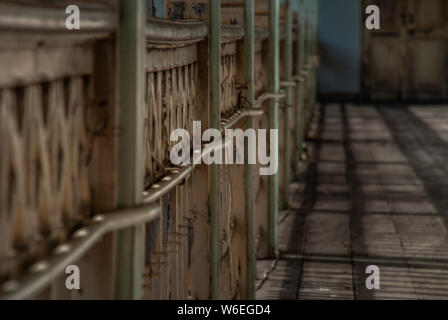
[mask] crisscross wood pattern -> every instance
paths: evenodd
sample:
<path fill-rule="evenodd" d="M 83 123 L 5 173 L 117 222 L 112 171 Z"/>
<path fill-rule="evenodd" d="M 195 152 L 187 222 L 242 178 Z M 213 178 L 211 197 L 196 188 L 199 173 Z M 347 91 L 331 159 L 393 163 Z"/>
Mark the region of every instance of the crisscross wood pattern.
<path fill-rule="evenodd" d="M 85 124 L 86 100 L 88 77 L 75 77 L 13 88 L 0 89 L 0 172 L 0 259 L 1 273 L 7 272 L 11 267 L 10 259 L 23 253 L 36 255 L 53 241 L 61 241 L 65 239 L 74 226 L 80 222 L 84 216 L 89 214 L 90 193 L 88 168 L 90 144 Z"/>
<path fill-rule="evenodd" d="M 265 62 L 267 54 L 267 51 L 264 49 L 266 40 L 256 42 L 255 49 L 255 53 L 254 84 L 254 91 L 255 97 L 257 97 L 267 90 L 268 82 L 268 78 L 267 69 L 265 66 Z"/>
<path fill-rule="evenodd" d="M 147 74 L 147 91 L 146 110 L 147 114 L 146 137 L 146 147 L 145 166 L 146 170 L 145 181 L 145 186 L 148 187 L 166 174 L 165 168 L 173 166 L 170 160 L 170 150 L 177 142 L 170 142 L 170 134 L 174 129 L 183 128 L 192 134 L 192 128 L 196 103 L 197 87 L 197 58 L 193 54 L 193 59 L 182 65 L 177 65 L 173 64 L 159 70 L 150 70 Z M 175 49 L 167 49 L 167 58 L 176 57 Z M 197 48 L 193 45 L 191 49 L 195 50 Z"/>
<path fill-rule="evenodd" d="M 238 67 L 239 69 L 238 62 L 239 60 L 237 47 L 236 42 L 232 42 L 224 45 L 223 46 L 221 61 L 221 113 L 226 116 L 232 114 L 238 106 L 239 102 L 239 94 L 237 77 Z"/>

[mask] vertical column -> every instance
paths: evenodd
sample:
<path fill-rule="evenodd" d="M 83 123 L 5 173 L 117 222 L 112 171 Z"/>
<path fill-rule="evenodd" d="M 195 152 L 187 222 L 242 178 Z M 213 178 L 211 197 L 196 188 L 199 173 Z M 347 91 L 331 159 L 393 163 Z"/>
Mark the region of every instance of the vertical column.
<path fill-rule="evenodd" d="M 305 28 L 303 11 L 304 9 L 304 0 L 296 0 L 298 3 L 298 27 L 296 43 L 297 46 L 298 62 L 296 66 L 296 73 L 299 77 L 297 85 L 297 91 L 296 95 L 297 103 L 297 111 L 295 117 L 296 124 L 295 135 L 296 144 L 295 171 L 296 178 L 298 178 L 302 151 L 302 146 L 304 138 L 305 114 L 305 96 L 306 92 L 305 88 L 306 84 L 305 82 L 306 78 L 304 71 L 305 57 Z"/>
<path fill-rule="evenodd" d="M 220 117 L 221 113 L 220 100 L 220 64 L 221 58 L 220 13 L 220 0 L 211 0 L 209 3 L 209 41 L 210 93 L 210 105 L 209 122 L 210 128 L 214 128 L 219 129 L 221 121 Z M 219 185 L 219 164 L 212 164 L 210 167 L 210 293 L 211 299 L 220 299 L 220 260 L 221 256 L 220 251 L 220 208 Z"/>
<path fill-rule="evenodd" d="M 318 0 L 314 0 L 313 3 L 312 19 L 313 23 L 312 44 L 312 64 L 313 76 L 312 81 L 313 79 L 312 88 L 312 114 L 314 114 L 315 109 L 316 105 L 317 91 L 317 71 L 318 63 L 317 59 L 318 49 L 318 8 L 319 2 Z"/>
<path fill-rule="evenodd" d="M 299 64 L 301 68 L 300 72 L 301 71 L 302 71 L 306 64 L 306 40 L 307 36 L 306 21 L 305 22 L 306 16 L 305 12 L 306 10 L 306 0 L 298 0 L 299 2 L 299 34 L 300 38 L 299 59 Z"/>
<path fill-rule="evenodd" d="M 313 65 L 314 45 L 314 36 L 315 28 L 314 21 L 315 23 L 314 15 L 314 11 L 316 0 L 308 0 L 306 14 L 307 32 L 308 30 L 307 39 L 307 62 L 309 69 L 309 80 L 308 93 L 309 97 L 308 99 L 307 122 L 308 130 L 313 115 L 315 98 L 314 99 L 315 70 Z"/>
<path fill-rule="evenodd" d="M 309 108 L 310 102 L 309 103 L 310 97 L 310 83 L 311 73 L 309 55 L 309 47 L 310 49 L 309 40 L 310 31 L 309 18 L 309 0 L 301 0 L 301 15 L 302 21 L 301 25 L 303 30 L 302 35 L 303 49 L 301 50 L 303 53 L 303 71 L 306 77 L 306 80 L 304 86 L 304 93 L 305 97 L 304 104 L 304 140 L 305 138 L 307 129 Z"/>
<path fill-rule="evenodd" d="M 245 160 L 245 206 L 247 225 L 247 299 L 255 299 L 255 278 L 256 268 L 255 245 L 255 218 L 254 214 L 255 196 L 254 189 L 255 165 L 248 163 L 248 153 L 249 147 L 246 139 L 245 153 L 246 151 Z M 245 79 L 247 86 L 246 92 L 247 108 L 252 108 L 254 105 L 254 47 L 255 43 L 254 20 L 254 0 L 245 0 L 244 4 L 245 26 L 244 51 Z M 253 117 L 247 117 L 246 122 L 246 129 L 253 128 Z"/>
<path fill-rule="evenodd" d="M 313 51 L 313 8 L 315 1 L 316 0 L 307 0 L 307 8 L 305 13 L 306 15 L 306 22 L 308 25 L 308 36 L 307 38 L 308 44 L 307 48 L 308 52 L 308 63 L 311 63 L 311 59 Z"/>
<path fill-rule="evenodd" d="M 279 45 L 279 0 L 269 0 L 269 91 L 273 93 L 279 93 Z M 278 173 L 277 173 L 268 177 L 268 190 L 269 194 L 268 205 L 268 226 L 270 255 L 275 256 L 277 253 L 277 234 L 279 187 Z M 279 124 L 278 102 L 274 99 L 271 99 L 269 105 L 269 130 L 278 130 Z M 273 158 L 278 164 L 278 151 Z M 278 140 L 274 142 L 276 146 L 275 150 L 278 150 Z"/>
<path fill-rule="evenodd" d="M 284 169 L 283 188 L 284 195 L 283 200 L 283 208 L 288 208 L 289 204 L 289 188 L 291 172 L 291 136 L 290 127 L 291 109 L 293 102 L 292 88 L 288 85 L 286 88 L 286 105 L 284 109 L 284 150 L 285 153 L 283 157 L 284 161 L 283 165 Z M 286 19 L 285 52 L 285 81 L 289 82 L 292 81 L 292 70 L 293 66 L 292 59 L 293 53 L 292 42 L 292 0 L 287 0 L 286 5 Z"/>
<path fill-rule="evenodd" d="M 149 17 L 153 17 L 153 16 L 154 10 L 153 12 L 154 5 L 154 1 L 152 0 L 145 0 L 146 2 L 146 16 Z"/>
<path fill-rule="evenodd" d="M 300 0 L 300 15 L 302 31 L 302 36 L 303 48 L 300 50 L 303 52 L 302 59 L 302 65 L 305 70 L 306 70 L 308 62 L 308 52 L 309 44 L 308 46 L 309 31 L 308 20 L 307 22 L 308 14 L 308 4 L 309 0 Z"/>
<path fill-rule="evenodd" d="M 119 31 L 119 109 L 119 124 L 120 128 L 119 147 L 118 205 L 120 207 L 129 207 L 137 205 L 141 202 L 144 172 L 143 159 L 144 144 L 143 137 L 144 79 L 145 61 L 145 0 L 135 0 L 133 1 L 120 1 L 121 17 Z M 115 294 L 117 299 L 141 299 L 142 289 L 143 248 L 144 225 L 117 231 L 116 242 L 116 273 Z"/>

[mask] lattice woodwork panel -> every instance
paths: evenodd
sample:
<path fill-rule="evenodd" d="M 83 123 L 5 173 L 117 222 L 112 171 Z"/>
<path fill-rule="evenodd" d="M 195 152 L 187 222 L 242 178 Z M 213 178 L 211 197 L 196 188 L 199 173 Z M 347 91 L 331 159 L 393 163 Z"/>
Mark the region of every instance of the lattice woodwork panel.
<path fill-rule="evenodd" d="M 221 113 L 224 115 L 228 115 L 234 112 L 238 106 L 239 102 L 239 95 L 240 91 L 238 89 L 237 73 L 239 68 L 238 61 L 238 53 L 236 49 L 236 43 L 232 43 L 226 45 L 221 58 Z"/>
<path fill-rule="evenodd" d="M 267 90 L 268 86 L 268 77 L 266 65 L 263 63 L 265 59 L 264 58 L 265 52 L 262 47 L 261 43 L 256 47 L 258 47 L 256 51 L 255 52 L 255 66 L 254 75 L 255 73 L 254 91 L 255 97 L 257 97 Z"/>
<path fill-rule="evenodd" d="M 196 105 L 198 67 L 196 61 L 183 66 L 175 67 L 167 70 L 153 71 L 147 73 L 147 105 L 146 148 L 145 165 L 146 171 L 145 186 L 149 186 L 166 174 L 165 168 L 173 166 L 170 160 L 170 150 L 177 142 L 170 142 L 170 134 L 174 129 L 183 128 L 192 134 L 192 128 Z"/>
<path fill-rule="evenodd" d="M 4 273 L 11 267 L 10 259 L 25 252 L 34 255 L 52 241 L 63 241 L 75 225 L 79 223 L 85 215 L 90 213 L 90 193 L 88 167 L 91 144 L 85 123 L 87 78 L 75 77 L 67 79 L 8 89 L 0 89 L 0 266 L 4 267 L 0 273 Z"/>

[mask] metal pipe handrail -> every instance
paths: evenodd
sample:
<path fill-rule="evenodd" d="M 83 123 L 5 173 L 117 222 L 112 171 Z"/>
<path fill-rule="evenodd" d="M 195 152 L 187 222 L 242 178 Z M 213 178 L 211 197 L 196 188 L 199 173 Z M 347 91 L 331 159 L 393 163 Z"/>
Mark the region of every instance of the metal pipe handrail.
<path fill-rule="evenodd" d="M 192 164 L 183 164 L 178 167 L 167 168 L 171 172 L 163 177 L 158 182 L 154 184 L 147 190 L 143 191 L 143 198 L 142 202 L 145 204 L 149 204 L 154 202 L 160 199 L 165 195 L 172 191 L 176 187 L 189 177 L 194 170 L 196 168 L 197 164 L 193 162 Z M 198 149 L 193 151 L 193 153 L 201 153 L 201 157 L 202 159 L 207 156 L 214 151 L 214 147 L 208 143 L 207 145 L 202 151 Z M 221 148 L 225 149 L 228 145 L 227 143 L 223 143 Z M 252 114 L 248 112 L 247 115 Z"/>
<path fill-rule="evenodd" d="M 247 117 L 252 116 L 259 116 L 263 115 L 264 111 L 259 109 L 240 109 L 233 113 L 230 117 L 222 119 L 221 123 L 222 125 L 222 130 L 231 128 L 233 126 L 239 121 L 244 118 Z"/>
<path fill-rule="evenodd" d="M 11 280 L 4 283 L 1 288 L 0 293 L 0 299 L 23 299 L 28 298 L 36 294 L 48 285 L 59 275 L 64 271 L 67 266 L 82 257 L 101 237 L 110 232 L 152 221 L 160 216 L 161 209 L 159 205 L 152 204 L 119 210 L 105 214 L 97 214 L 84 226 L 75 231 L 71 240 L 56 247 L 51 257 L 44 261 L 39 261 L 32 265 L 29 271 L 24 277 L 19 280 Z"/>
<path fill-rule="evenodd" d="M 296 75 L 292 77 L 293 81 L 298 82 L 304 82 L 305 80 L 305 78 L 304 77 L 299 75 Z"/>
<path fill-rule="evenodd" d="M 298 84 L 294 81 L 283 81 L 281 82 L 280 83 L 280 87 L 283 88 L 292 87 L 296 87 L 297 85 Z M 291 76 L 292 80 L 294 80 L 293 76 L 292 78 Z"/>
<path fill-rule="evenodd" d="M 187 179 L 194 169 L 196 165 L 182 165 L 178 168 L 170 168 L 172 172 L 160 179 L 160 182 L 153 184 L 149 189 L 143 192 L 143 203 L 147 204 L 152 203 L 160 199 L 165 195 L 174 189 L 177 185 L 181 184 L 184 179 Z"/>
<path fill-rule="evenodd" d="M 284 92 L 276 93 L 266 92 L 262 94 L 261 94 L 256 100 L 254 104 L 254 108 L 260 108 L 267 100 L 272 99 L 283 99 L 285 98 L 285 94 Z"/>

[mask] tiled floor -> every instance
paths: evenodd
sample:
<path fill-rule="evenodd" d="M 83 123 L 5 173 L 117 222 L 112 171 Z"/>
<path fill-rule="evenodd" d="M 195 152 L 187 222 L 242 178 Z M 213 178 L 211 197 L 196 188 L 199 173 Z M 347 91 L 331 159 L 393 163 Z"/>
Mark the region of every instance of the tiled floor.
<path fill-rule="evenodd" d="M 316 140 L 310 147 L 313 151 L 302 180 L 290 186 L 294 192 L 290 211 L 282 214 L 282 222 L 279 227 L 279 247 L 281 255 L 276 267 L 256 293 L 258 299 L 448 299 L 448 235 L 445 222 L 448 218 L 448 106 L 383 106 L 340 104 L 327 104 L 321 108 L 316 125 L 319 129 Z M 366 267 L 370 265 L 377 265 L 380 270 L 380 290 L 368 290 L 365 284 L 367 276 Z M 270 261 L 259 261 L 259 278 L 270 265 Z"/>

